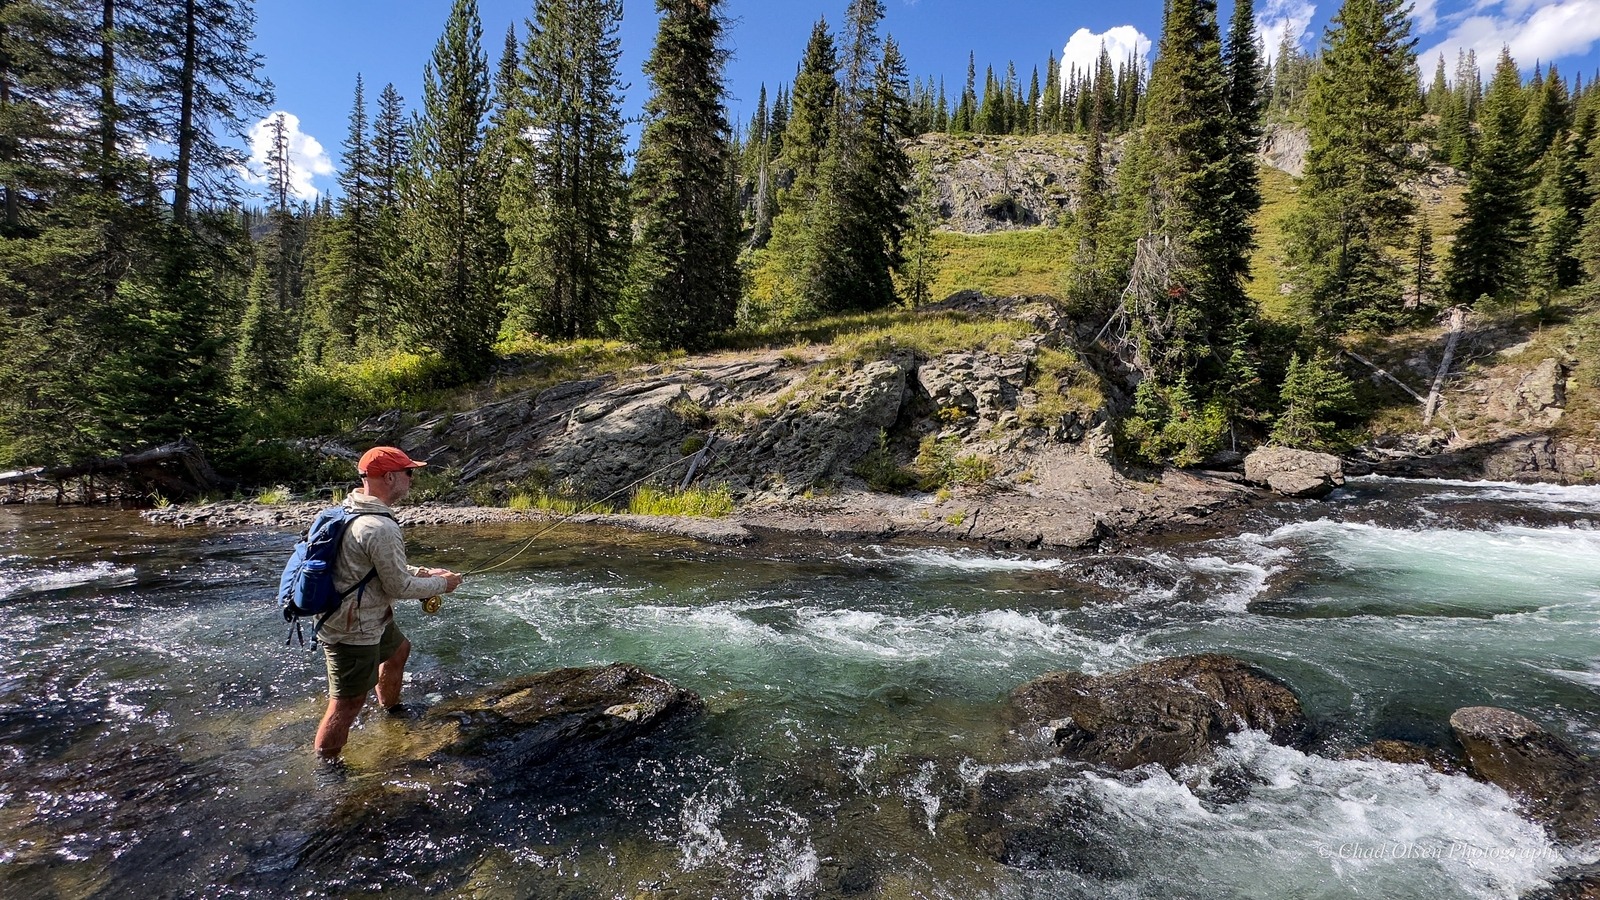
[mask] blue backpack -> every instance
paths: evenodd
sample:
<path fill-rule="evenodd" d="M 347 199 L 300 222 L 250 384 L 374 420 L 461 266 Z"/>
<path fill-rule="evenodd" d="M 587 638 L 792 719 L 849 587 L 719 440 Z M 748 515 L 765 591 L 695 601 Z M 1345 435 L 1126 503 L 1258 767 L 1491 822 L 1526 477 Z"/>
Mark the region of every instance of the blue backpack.
<path fill-rule="evenodd" d="M 317 515 L 303 539 L 296 544 L 281 576 L 278 597 L 283 616 L 290 624 L 286 647 L 298 636 L 302 647 L 305 643 L 300 620 L 309 617 L 316 617 L 312 644 L 315 648 L 317 631 L 339 608 L 348 595 L 355 592 L 357 605 L 365 587 L 378 573 L 375 568 L 354 585 L 343 591 L 337 590 L 334 583 L 334 573 L 343 539 L 351 523 L 360 515 L 386 515 L 382 513 L 353 512 L 340 505 L 323 510 Z"/>

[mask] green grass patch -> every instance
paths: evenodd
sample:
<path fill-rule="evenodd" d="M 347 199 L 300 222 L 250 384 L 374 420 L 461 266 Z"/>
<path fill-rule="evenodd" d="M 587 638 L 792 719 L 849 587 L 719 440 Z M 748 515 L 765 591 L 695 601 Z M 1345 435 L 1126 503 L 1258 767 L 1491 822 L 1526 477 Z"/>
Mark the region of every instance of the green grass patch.
<path fill-rule="evenodd" d="M 1037 404 L 1019 410 L 1026 424 L 1050 427 L 1073 413 L 1086 420 L 1107 404 L 1099 377 L 1070 350 L 1042 347 L 1036 360 L 1032 386 L 1038 397 Z"/>
<path fill-rule="evenodd" d="M 907 349 L 929 357 L 953 351 L 984 349 L 999 352 L 1010 350 L 1013 342 L 1032 333 L 1029 324 L 1015 319 L 998 319 L 957 311 L 926 312 L 906 309 L 891 309 L 872 312 L 834 316 L 818 320 L 725 335 L 720 345 L 726 349 L 780 348 L 801 344 L 827 344 L 832 348 L 831 363 L 845 364 L 882 358 L 895 349 Z"/>
<path fill-rule="evenodd" d="M 292 497 L 292 491 L 288 486 L 278 485 L 259 492 L 254 499 L 257 504 L 266 505 L 280 505 L 288 502 Z"/>
<path fill-rule="evenodd" d="M 562 493 L 553 493 L 542 491 L 519 491 L 512 494 L 506 504 L 507 508 L 518 511 L 536 511 L 557 516 L 576 514 L 580 512 L 603 515 L 614 512 L 614 508 L 608 504 L 590 504 L 577 497 Z"/>
<path fill-rule="evenodd" d="M 730 489 L 725 485 L 707 489 L 691 488 L 681 491 L 663 489 L 644 484 L 636 490 L 629 502 L 628 513 L 641 515 L 719 518 L 733 513 L 734 505 Z"/>
<path fill-rule="evenodd" d="M 1263 164 L 1259 167 L 1263 204 L 1255 218 L 1257 248 L 1251 258 L 1251 278 L 1247 283 L 1247 294 L 1258 302 L 1266 315 L 1283 320 L 1292 318 L 1291 300 L 1281 292 L 1288 266 L 1285 254 L 1285 225 L 1296 203 L 1296 180 L 1285 172 Z"/>
<path fill-rule="evenodd" d="M 934 236 L 934 248 L 944 254 L 938 273 L 929 291 L 936 301 L 962 290 L 976 290 L 992 296 L 1060 295 L 1064 260 L 1069 258 L 1065 229 L 1055 228 L 1033 228 L 977 235 L 937 231 Z"/>

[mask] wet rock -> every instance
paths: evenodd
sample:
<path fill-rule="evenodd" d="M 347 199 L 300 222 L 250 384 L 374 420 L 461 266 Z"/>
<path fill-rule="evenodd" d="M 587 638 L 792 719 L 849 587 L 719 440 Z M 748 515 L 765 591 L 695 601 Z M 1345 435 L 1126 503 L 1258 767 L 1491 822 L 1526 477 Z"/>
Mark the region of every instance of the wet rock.
<path fill-rule="evenodd" d="M 1446 774 L 1460 773 L 1463 769 L 1460 762 L 1442 750 L 1405 741 L 1390 739 L 1381 739 L 1346 752 L 1346 758 L 1372 760 L 1400 764 L 1418 764 L 1428 766 L 1436 771 Z"/>
<path fill-rule="evenodd" d="M 1499 786 L 1522 802 L 1532 817 L 1546 826 L 1558 840 L 1578 842 L 1600 838 L 1600 764 L 1580 755 L 1537 723 L 1513 711 L 1492 707 L 1466 707 L 1458 710 L 1450 718 L 1450 725 L 1465 754 L 1469 772 L 1477 778 Z"/>
<path fill-rule="evenodd" d="M 998 769 L 982 774 L 971 788 L 963 825 L 967 839 L 978 852 L 992 860 L 1023 869 L 1073 870 L 1105 881 L 1128 877 L 1134 870 L 1133 849 L 1107 828 L 1108 818 L 1098 801 L 1085 790 L 1082 782 L 1053 769 Z"/>
<path fill-rule="evenodd" d="M 1323 497 L 1345 482 L 1339 458 L 1328 454 L 1277 447 L 1264 447 L 1251 452 L 1244 461 L 1245 479 L 1251 483 L 1267 486 L 1277 493 L 1289 497 Z"/>
<path fill-rule="evenodd" d="M 1600 900 L 1600 863 L 1591 863 L 1585 865 L 1562 868 L 1552 875 L 1548 887 L 1536 889 L 1521 895 L 1520 900 Z"/>
<path fill-rule="evenodd" d="M 429 710 L 418 727 L 425 730 L 417 745 L 429 755 L 463 758 L 475 766 L 488 766 L 501 773 L 539 765 L 560 757 L 590 760 L 702 710 L 704 702 L 696 695 L 632 665 L 614 664 L 601 667 L 566 668 L 510 680 L 478 695 L 441 704 Z"/>
<path fill-rule="evenodd" d="M 1115 769 L 1129 769 L 1155 762 L 1169 770 L 1213 759 L 1215 747 L 1231 734 L 1247 729 L 1262 730 L 1275 743 L 1293 746 L 1303 744 L 1311 728 L 1294 692 L 1259 669 L 1234 658 L 1213 653 L 1162 660 L 1098 678 L 1075 672 L 1051 672 L 1014 690 L 1009 702 L 1014 713 L 1026 727 L 1047 729 L 1062 755 Z"/>

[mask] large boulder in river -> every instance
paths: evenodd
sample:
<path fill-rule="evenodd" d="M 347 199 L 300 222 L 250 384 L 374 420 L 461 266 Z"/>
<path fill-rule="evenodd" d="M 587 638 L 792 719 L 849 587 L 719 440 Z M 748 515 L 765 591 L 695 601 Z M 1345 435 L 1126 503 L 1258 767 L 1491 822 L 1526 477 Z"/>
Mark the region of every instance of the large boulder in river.
<path fill-rule="evenodd" d="M 1469 771 L 1480 779 L 1499 786 L 1522 802 L 1530 814 L 1562 841 L 1587 841 L 1600 837 L 1600 764 L 1579 754 L 1535 722 L 1513 711 L 1492 707 L 1466 707 L 1458 710 L 1450 718 L 1450 726 L 1463 748 Z"/>
<path fill-rule="evenodd" d="M 1273 446 L 1260 448 L 1249 454 L 1245 460 L 1245 479 L 1252 483 L 1269 487 L 1278 494 L 1290 497 L 1322 497 L 1344 483 L 1342 464 L 1338 458 L 1329 454 Z"/>
<path fill-rule="evenodd" d="M 1155 762 L 1171 770 L 1181 765 L 1205 762 L 1213 757 L 1215 747 L 1231 734 L 1248 729 L 1265 731 L 1276 744 L 1299 745 L 1310 735 L 1310 725 L 1295 694 L 1289 688 L 1253 665 L 1216 653 L 1163 659 L 1118 673 L 1095 677 L 1075 672 L 1051 672 L 1025 684 L 1012 693 L 1009 703 L 1025 725 L 1047 729 L 1063 755 L 1116 769 L 1128 769 Z"/>

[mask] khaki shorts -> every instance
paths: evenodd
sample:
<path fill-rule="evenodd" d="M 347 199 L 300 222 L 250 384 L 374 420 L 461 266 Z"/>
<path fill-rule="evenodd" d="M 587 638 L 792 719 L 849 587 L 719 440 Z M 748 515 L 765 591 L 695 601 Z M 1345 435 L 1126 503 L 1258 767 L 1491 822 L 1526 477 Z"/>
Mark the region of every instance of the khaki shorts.
<path fill-rule="evenodd" d="M 329 690 L 329 696 L 338 699 L 364 698 L 378 683 L 380 664 L 394 655 L 406 639 L 391 617 L 377 645 L 324 644 Z"/>

